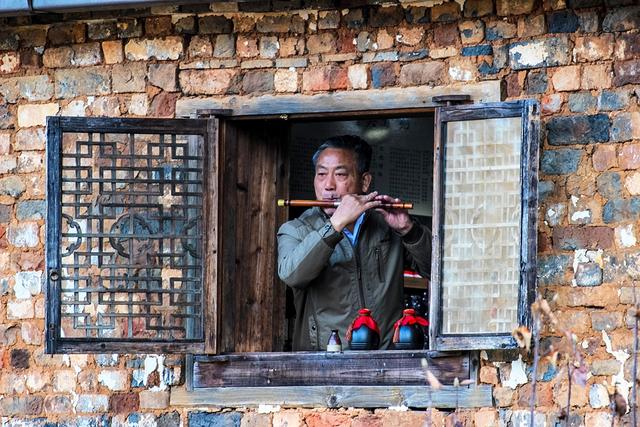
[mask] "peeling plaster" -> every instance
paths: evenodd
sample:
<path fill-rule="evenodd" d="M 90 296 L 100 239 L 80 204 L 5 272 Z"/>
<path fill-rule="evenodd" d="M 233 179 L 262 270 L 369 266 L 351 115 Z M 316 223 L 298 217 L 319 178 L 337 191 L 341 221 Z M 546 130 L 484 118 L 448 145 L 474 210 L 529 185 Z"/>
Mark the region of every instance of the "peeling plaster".
<path fill-rule="evenodd" d="M 629 395 L 629 391 L 631 387 L 631 383 L 624 378 L 624 369 L 625 361 L 631 356 L 624 350 L 613 350 L 611 340 L 604 330 L 602 332 L 603 341 L 605 342 L 607 352 L 615 357 L 620 363 L 620 369 L 618 374 L 612 376 L 612 381 L 618 393 L 622 395 L 627 403 L 628 408 Z"/>
<path fill-rule="evenodd" d="M 595 251 L 591 251 L 584 249 L 579 249 L 574 252 L 573 271 L 576 272 L 579 264 L 591 262 L 596 263 L 602 269 L 604 269 L 603 252 L 602 248 Z M 576 288 L 577 284 L 575 278 L 572 278 L 572 286 Z"/>
<path fill-rule="evenodd" d="M 503 382 L 503 385 L 512 389 L 516 389 L 518 385 L 527 384 L 528 380 L 525 370 L 525 365 L 520 354 L 518 360 L 511 361 L 511 370 L 509 379 Z"/>

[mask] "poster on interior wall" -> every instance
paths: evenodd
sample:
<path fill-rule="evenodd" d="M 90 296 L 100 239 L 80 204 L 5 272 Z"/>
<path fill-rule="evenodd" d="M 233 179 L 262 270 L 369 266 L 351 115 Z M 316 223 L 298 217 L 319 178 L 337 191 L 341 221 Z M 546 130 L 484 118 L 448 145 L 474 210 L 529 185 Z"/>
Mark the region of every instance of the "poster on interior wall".
<path fill-rule="evenodd" d="M 311 159 L 316 149 L 327 138 L 338 135 L 356 135 L 366 140 L 374 148 L 371 169 L 373 177 L 373 190 L 414 203 L 413 215 L 430 217 L 432 213 L 433 173 L 433 117 L 416 117 L 414 118 L 400 118 L 348 121 L 337 121 L 296 124 L 292 126 L 290 155 L 291 161 L 290 197 L 294 199 L 315 199 L 313 187 L 314 171 Z"/>

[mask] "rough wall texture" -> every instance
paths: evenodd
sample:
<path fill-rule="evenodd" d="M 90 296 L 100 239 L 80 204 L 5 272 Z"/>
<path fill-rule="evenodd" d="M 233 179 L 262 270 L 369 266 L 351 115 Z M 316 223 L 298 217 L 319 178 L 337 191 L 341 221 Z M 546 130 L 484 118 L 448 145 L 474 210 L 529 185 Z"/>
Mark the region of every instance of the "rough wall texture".
<path fill-rule="evenodd" d="M 601 426 L 610 424 L 609 397 L 604 383 L 618 382 L 623 395 L 631 380 L 633 283 L 640 277 L 639 225 L 640 205 L 640 8 L 631 0 L 471 0 L 436 4 L 406 2 L 335 9 L 331 1 L 308 4 L 275 1 L 265 10 L 265 2 L 160 8 L 138 11 L 0 18 L 0 416 L 10 425 L 191 425 L 295 426 L 366 425 L 421 425 L 429 416 L 437 424 L 458 420 L 467 425 L 518 425 L 525 422 L 531 387 L 530 360 L 514 354 L 484 353 L 479 381 L 494 385 L 495 408 L 456 413 L 346 410 L 285 410 L 266 413 L 241 409 L 197 410 L 169 407 L 170 388 L 185 381 L 183 359 L 172 356 L 43 356 L 44 184 L 44 127 L 46 115 L 158 117 L 174 117 L 176 101 L 184 96 L 286 94 L 457 83 L 496 79 L 503 81 L 506 99 L 535 98 L 541 101 L 543 118 L 539 228 L 539 283 L 561 323 L 575 333 L 590 370 L 586 387 L 572 387 L 573 425 Z M 539 374 L 537 425 L 556 423 L 567 396 L 566 374 L 544 363 Z M 553 331 L 547 331 L 546 346 L 558 338 Z"/>

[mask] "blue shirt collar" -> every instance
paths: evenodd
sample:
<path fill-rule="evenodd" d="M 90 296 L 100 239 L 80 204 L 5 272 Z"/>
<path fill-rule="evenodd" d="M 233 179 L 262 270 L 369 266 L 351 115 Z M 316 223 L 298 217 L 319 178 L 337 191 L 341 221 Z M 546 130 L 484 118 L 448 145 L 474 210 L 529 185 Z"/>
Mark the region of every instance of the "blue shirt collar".
<path fill-rule="evenodd" d="M 343 230 L 344 235 L 349 239 L 351 243 L 354 248 L 356 246 L 359 233 L 362 224 L 364 220 L 365 214 L 366 213 L 362 213 L 355 222 L 354 229 L 353 233 L 349 231 L 346 227 Z"/>

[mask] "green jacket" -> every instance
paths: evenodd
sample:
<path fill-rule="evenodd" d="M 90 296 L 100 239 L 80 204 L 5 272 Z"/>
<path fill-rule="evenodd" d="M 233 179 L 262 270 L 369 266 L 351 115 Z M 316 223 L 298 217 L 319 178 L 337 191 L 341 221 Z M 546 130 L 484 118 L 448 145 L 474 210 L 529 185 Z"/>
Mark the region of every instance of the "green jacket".
<path fill-rule="evenodd" d="M 298 218 L 282 225 L 278 232 L 278 272 L 280 279 L 293 289 L 296 315 L 293 339 L 293 350 L 324 350 L 332 329 L 338 329 L 343 342 L 343 348 L 348 347 L 344 335 L 361 307 L 369 308 L 381 331 L 381 349 L 389 348 L 392 341 L 394 322 L 401 317 L 403 306 L 403 270 L 405 265 L 409 265 L 424 276 L 428 276 L 430 270 L 431 248 L 431 234 L 427 228 L 416 224 L 407 236 L 402 237 L 391 229 L 380 214 L 374 211 L 367 212 L 359 233 L 356 246 L 352 246 L 349 240 L 331 226 L 329 219 L 320 208 L 310 208 Z"/>

